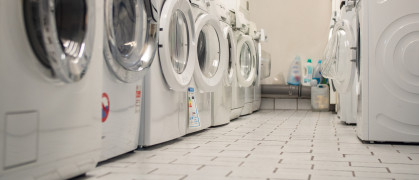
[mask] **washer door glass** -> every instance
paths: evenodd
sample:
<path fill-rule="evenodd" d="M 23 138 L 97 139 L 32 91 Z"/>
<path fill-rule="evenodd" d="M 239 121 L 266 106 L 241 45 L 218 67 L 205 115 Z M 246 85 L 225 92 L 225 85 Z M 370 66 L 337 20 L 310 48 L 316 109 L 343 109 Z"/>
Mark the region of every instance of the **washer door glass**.
<path fill-rule="evenodd" d="M 202 29 L 200 33 L 198 38 L 197 51 L 199 66 L 203 75 L 208 78 L 209 78 L 213 77 L 216 73 L 218 69 L 220 62 L 220 45 L 218 36 L 215 30 L 212 26 L 208 25 L 205 25 Z"/>
<path fill-rule="evenodd" d="M 162 11 L 160 20 L 159 47 L 159 57 L 161 69 L 165 79 L 165 81 L 170 89 L 178 91 L 186 91 L 189 84 L 192 79 L 194 71 L 195 61 L 190 59 L 192 55 L 195 51 L 190 50 L 195 46 L 192 42 L 195 38 L 192 9 L 191 5 L 189 1 L 183 1 L 175 0 L 173 1 L 165 1 Z"/>
<path fill-rule="evenodd" d="M 50 71 L 53 78 L 57 78 L 68 83 L 75 82 L 81 80 L 86 73 L 90 59 L 94 40 L 95 22 L 95 5 L 93 1 L 79 0 L 41 0 L 35 1 L 25 0 L 23 4 L 26 29 L 33 50 L 39 61 Z"/>
<path fill-rule="evenodd" d="M 344 93 L 350 90 L 352 86 L 354 80 L 356 69 L 356 45 L 355 41 L 354 34 L 351 27 L 348 22 L 344 21 L 341 25 L 337 27 L 336 32 L 336 38 L 337 42 L 335 48 L 335 55 L 336 59 L 335 68 L 336 72 L 334 72 L 335 76 L 333 77 L 336 87 L 339 92 Z"/>
<path fill-rule="evenodd" d="M 180 74 L 184 72 L 186 68 L 188 62 L 189 46 L 189 40 L 188 29 L 186 20 L 185 16 L 182 11 L 178 10 L 176 10 L 174 14 L 171 16 L 169 33 L 170 49 L 170 54 L 172 66 L 176 73 Z"/>
<path fill-rule="evenodd" d="M 243 78 L 244 77 L 245 79 L 249 78 L 251 72 L 252 62 L 252 57 L 248 43 L 245 43 L 242 47 L 240 51 L 240 70 L 241 68 L 240 72 Z"/>
<path fill-rule="evenodd" d="M 157 48 L 157 40 L 156 36 L 157 30 L 157 23 L 147 16 L 147 14 L 151 17 L 151 13 L 147 13 L 146 4 L 143 0 L 106 0 L 105 5 L 105 15 L 106 37 L 104 51 L 107 64 L 117 77 L 124 82 L 132 82 L 137 81 L 143 77 L 145 73 L 144 70 L 150 66 Z"/>
<path fill-rule="evenodd" d="M 197 61 L 194 73 L 194 79 L 196 84 L 200 91 L 211 92 L 215 91 L 218 86 L 224 79 L 225 74 L 228 63 L 228 45 L 225 38 L 223 38 L 224 34 L 223 30 L 221 28 L 220 23 L 216 16 L 208 14 L 203 14 L 198 17 L 196 21 L 196 27 L 195 32 L 199 37 L 195 40 L 196 48 L 196 57 Z"/>
<path fill-rule="evenodd" d="M 238 49 L 237 50 L 237 58 L 238 56 L 236 63 L 237 79 L 241 87 L 247 87 L 251 86 L 254 82 L 256 78 L 257 74 L 256 69 L 256 49 L 252 38 L 246 35 L 240 35 L 239 38 L 240 39 L 237 45 Z"/>

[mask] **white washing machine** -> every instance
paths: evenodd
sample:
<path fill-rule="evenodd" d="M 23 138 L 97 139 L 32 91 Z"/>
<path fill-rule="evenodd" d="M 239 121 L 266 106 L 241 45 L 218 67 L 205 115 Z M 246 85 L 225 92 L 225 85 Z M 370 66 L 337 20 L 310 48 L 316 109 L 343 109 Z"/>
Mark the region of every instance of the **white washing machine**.
<path fill-rule="evenodd" d="M 223 82 L 218 85 L 217 89 L 212 95 L 212 126 L 217 126 L 226 124 L 230 122 L 230 117 L 232 105 L 232 83 L 235 76 L 235 66 L 234 61 L 236 57 L 236 43 L 234 37 L 234 33 L 231 27 L 231 11 L 227 9 L 224 4 L 219 1 L 215 1 L 217 2 L 213 7 L 213 14 L 218 15 L 223 32 L 223 37 L 227 45 L 228 59 L 225 60 L 229 62 L 228 63 L 227 69 L 225 72 Z"/>
<path fill-rule="evenodd" d="M 218 87 L 222 83 L 228 63 L 228 50 L 226 41 L 223 37 L 224 33 L 222 29 L 218 17 L 210 13 L 211 8 L 216 4 L 211 3 L 206 0 L 190 0 L 193 7 L 192 9 L 195 22 L 195 32 L 196 38 L 194 41 L 196 45 L 192 51 L 196 52 L 193 60 L 196 60 L 195 66 L 194 77 L 189 86 L 188 97 L 192 101 L 192 107 L 189 107 L 189 112 L 187 134 L 199 131 L 207 128 L 212 125 L 212 106 L 211 95 Z M 193 112 L 197 112 L 194 116 Z"/>
<path fill-rule="evenodd" d="M 102 68 L 103 62 L 102 47 L 103 5 L 102 1 L 42 0 L 35 1 L 24 0 L 20 1 L 0 1 L 0 55 L 0 81 L 2 85 L 0 96 L 0 179 L 66 179 L 83 174 L 95 167 L 100 157 L 101 115 L 99 110 L 101 106 Z"/>
<path fill-rule="evenodd" d="M 357 126 L 358 136 L 361 140 L 370 141 L 419 142 L 419 50 L 419 1 L 409 0 L 385 1 L 375 1 L 361 0 L 358 5 L 360 28 L 360 73 L 358 113 Z"/>
<path fill-rule="evenodd" d="M 141 97 L 146 95 L 142 93 L 142 85 L 144 77 L 148 71 L 157 49 L 157 34 L 159 14 L 156 8 L 157 6 L 154 1 L 146 0 L 128 1 L 130 0 L 105 0 L 105 29 L 104 52 L 105 58 L 103 82 L 103 96 L 102 117 L 103 127 L 101 160 L 105 160 L 125 153 L 134 150 L 138 147 L 140 127 Z"/>
<path fill-rule="evenodd" d="M 149 72 L 144 79 L 142 104 L 140 139 L 139 146 L 150 146 L 172 140 L 182 136 L 186 134 L 187 122 L 188 115 L 187 90 L 193 76 L 196 60 L 192 59 L 195 55 L 194 47 L 195 29 L 191 5 L 188 0 L 173 0 L 169 1 L 158 1 L 158 7 L 154 7 L 161 10 L 159 25 L 159 41 L 158 56 L 155 56 L 153 63 L 151 64 Z"/>
<path fill-rule="evenodd" d="M 253 39 L 249 36 L 244 34 L 248 31 L 248 27 L 243 14 L 240 12 L 235 12 L 235 22 L 233 22 L 235 30 L 235 37 L 237 42 L 237 46 L 235 63 L 236 67 L 236 78 L 233 79 L 232 106 L 232 111 L 229 119 L 235 119 L 239 117 L 244 112 L 252 111 L 253 103 L 250 102 L 253 101 L 253 93 L 248 96 L 248 103 L 245 109 L 246 99 L 245 95 L 246 91 L 245 89 L 250 87 L 253 83 L 256 77 L 256 65 L 255 48 L 253 43 Z"/>
<path fill-rule="evenodd" d="M 354 1 L 345 1 L 345 5 L 341 8 L 341 15 L 334 27 L 333 38 L 334 43 L 332 49 L 335 52 L 332 56 L 333 64 L 331 64 L 330 71 L 322 74 L 326 76 L 332 77 L 334 85 L 339 93 L 339 102 L 340 112 L 338 117 L 347 124 L 356 124 L 356 116 L 352 112 L 353 105 L 352 100 L 354 86 L 353 86 L 357 69 L 356 63 L 357 61 L 357 28 L 357 19 Z"/>
<path fill-rule="evenodd" d="M 256 50 L 255 49 L 256 55 L 256 78 L 253 85 L 254 89 L 254 96 L 252 110 L 254 112 L 259 110 L 260 109 L 261 101 L 261 82 L 262 78 L 263 78 L 261 74 L 262 62 L 262 42 L 265 42 L 267 37 L 264 30 L 262 29 L 258 31 L 256 24 L 253 22 L 249 22 L 249 35 L 253 38 Z"/>

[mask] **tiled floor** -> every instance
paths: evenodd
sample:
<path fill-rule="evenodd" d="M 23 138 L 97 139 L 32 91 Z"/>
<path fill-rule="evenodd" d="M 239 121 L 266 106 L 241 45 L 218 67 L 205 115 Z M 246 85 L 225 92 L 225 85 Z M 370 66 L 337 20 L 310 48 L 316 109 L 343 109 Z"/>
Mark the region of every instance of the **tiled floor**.
<path fill-rule="evenodd" d="M 149 179 L 178 179 L 182 180 L 195 179 L 199 180 L 232 179 L 360 179 L 419 179 L 419 145 L 362 144 L 356 136 L 356 127 L 342 124 L 335 115 L 325 112 L 298 111 L 290 110 L 288 111 L 262 111 L 236 120 L 228 125 L 214 128 L 158 146 L 131 153 L 102 164 L 96 169 L 79 179 L 120 180 Z"/>

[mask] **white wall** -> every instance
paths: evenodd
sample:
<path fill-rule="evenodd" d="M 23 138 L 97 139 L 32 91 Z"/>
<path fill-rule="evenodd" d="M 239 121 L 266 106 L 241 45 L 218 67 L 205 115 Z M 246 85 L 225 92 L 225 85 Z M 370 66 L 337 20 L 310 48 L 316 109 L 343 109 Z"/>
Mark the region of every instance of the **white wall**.
<path fill-rule="evenodd" d="M 322 56 L 328 39 L 329 27 L 331 14 L 332 0 L 250 0 L 250 20 L 256 22 L 258 29 L 262 28 L 266 30 L 268 37 L 268 42 L 263 44 L 263 49 L 271 54 L 272 65 L 271 76 L 265 83 L 269 83 L 272 78 L 278 74 L 282 73 L 286 81 L 289 67 L 295 56 L 300 55 L 305 61 L 310 57 L 315 64 Z"/>

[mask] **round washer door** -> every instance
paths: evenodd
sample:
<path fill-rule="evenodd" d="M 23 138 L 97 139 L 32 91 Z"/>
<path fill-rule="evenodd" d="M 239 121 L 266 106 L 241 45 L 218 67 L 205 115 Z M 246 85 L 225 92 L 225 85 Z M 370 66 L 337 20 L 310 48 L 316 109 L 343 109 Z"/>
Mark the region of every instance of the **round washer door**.
<path fill-rule="evenodd" d="M 238 82 L 241 87 L 249 87 L 253 84 L 255 79 L 256 79 L 257 74 L 256 73 L 256 53 L 254 44 L 253 40 L 250 36 L 244 35 L 240 35 L 239 40 L 237 44 L 236 65 L 237 78 Z"/>
<path fill-rule="evenodd" d="M 193 40 L 195 39 L 193 15 L 189 1 L 181 0 L 169 0 L 171 1 L 166 1 L 163 7 L 160 20 L 159 49 L 160 62 L 164 77 L 170 89 L 178 91 L 185 91 L 193 76 L 195 63 L 194 56 L 194 46 Z"/>
<path fill-rule="evenodd" d="M 322 66 L 322 75 L 333 80 L 334 85 L 338 92 L 342 93 L 346 93 L 351 89 L 354 79 L 354 75 L 356 68 L 357 50 L 356 45 L 357 47 L 355 36 L 353 29 L 350 25 L 349 21 L 345 20 L 341 20 L 335 24 L 333 35 L 330 48 L 328 54 L 325 58 L 325 62 Z"/>
<path fill-rule="evenodd" d="M 228 26 L 224 28 L 224 39 L 226 40 L 228 51 L 228 58 L 227 56 L 228 61 L 227 68 L 225 72 L 225 77 L 224 79 L 225 85 L 230 86 L 232 85 L 233 79 L 235 76 L 235 70 L 236 66 L 234 62 L 235 62 L 236 56 L 236 42 L 232 28 L 229 26 Z"/>
<path fill-rule="evenodd" d="M 94 43 L 95 23 L 95 1 L 87 0 L 39 0 L 35 1 L 25 0 L 23 2 L 25 24 L 29 40 L 33 50 L 38 59 L 43 66 L 50 70 L 52 77 L 60 80 L 66 83 L 71 83 L 79 81 L 84 77 L 88 68 Z"/>
<path fill-rule="evenodd" d="M 149 0 L 105 0 L 105 33 L 106 37 L 104 45 L 104 55 L 109 68 L 113 71 L 117 78 L 122 81 L 128 83 L 137 81 L 143 78 L 152 62 L 157 49 L 158 31 L 157 32 L 158 26 L 157 22 L 153 20 L 151 8 L 147 6 L 153 6 Z"/>
<path fill-rule="evenodd" d="M 196 60 L 195 69 L 194 73 L 195 81 L 200 90 L 206 92 L 210 92 L 215 91 L 217 86 L 223 79 L 225 75 L 226 68 L 228 64 L 228 46 L 225 39 L 223 38 L 224 34 L 220 26 L 219 20 L 215 16 L 207 14 L 202 14 L 196 21 L 196 31 L 197 39 L 195 39 L 196 49 Z"/>

